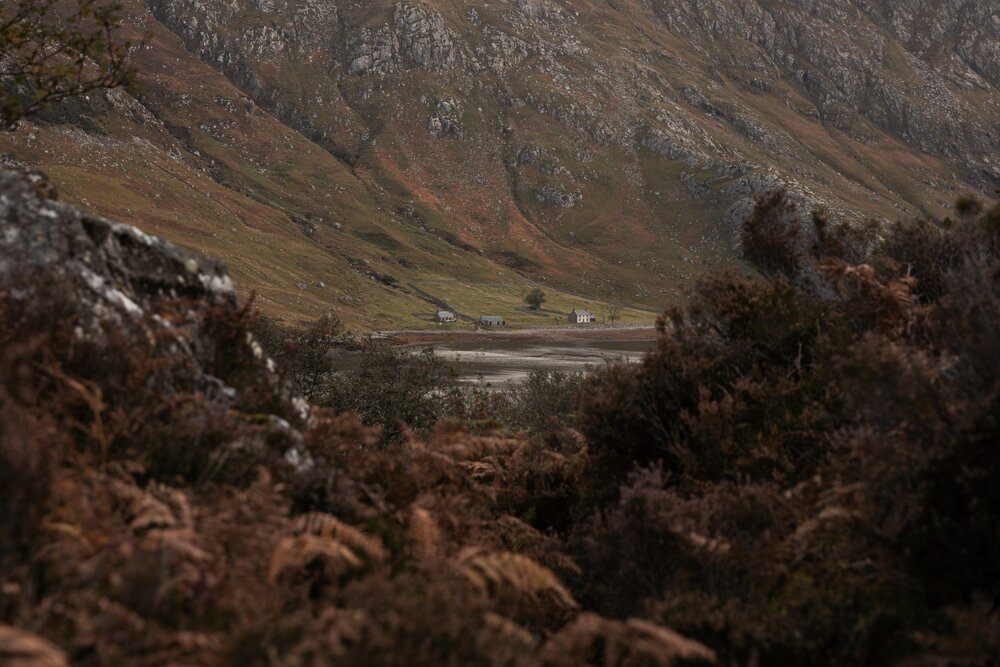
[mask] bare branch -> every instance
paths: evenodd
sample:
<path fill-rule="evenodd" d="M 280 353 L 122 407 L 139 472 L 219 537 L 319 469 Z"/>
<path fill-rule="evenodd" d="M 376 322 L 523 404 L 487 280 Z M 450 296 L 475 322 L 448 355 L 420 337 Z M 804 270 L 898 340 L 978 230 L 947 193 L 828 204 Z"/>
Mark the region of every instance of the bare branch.
<path fill-rule="evenodd" d="M 134 82 L 134 72 L 126 62 L 131 42 L 117 40 L 120 17 L 120 6 L 108 0 L 75 0 L 66 8 L 55 0 L 18 0 L 0 8 L 0 129 L 12 129 L 22 119 L 45 109 L 58 101 L 96 91 L 128 86 Z"/>

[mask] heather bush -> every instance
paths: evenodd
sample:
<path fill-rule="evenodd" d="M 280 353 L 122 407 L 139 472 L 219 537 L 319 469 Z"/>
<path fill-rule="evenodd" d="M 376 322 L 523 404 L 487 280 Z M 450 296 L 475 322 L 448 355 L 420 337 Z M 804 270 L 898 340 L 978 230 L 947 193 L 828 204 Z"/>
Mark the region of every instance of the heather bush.
<path fill-rule="evenodd" d="M 641 366 L 608 369 L 588 385 L 580 406 L 580 425 L 589 442 L 584 501 L 595 505 L 589 522 L 575 524 L 575 553 L 584 571 L 612 574 L 582 580 L 583 603 L 610 615 L 644 613 L 715 648 L 724 661 L 772 664 L 859 663 L 990 664 L 997 659 L 1000 503 L 998 481 L 1000 262 L 994 218 L 1000 208 L 964 206 L 962 218 L 939 225 L 921 220 L 892 225 L 879 238 L 870 227 L 833 226 L 821 215 L 803 219 L 779 192 L 762 198 L 745 228 L 744 250 L 761 276 L 716 276 L 701 285 L 687 308 L 666 318 L 658 347 Z"/>
<path fill-rule="evenodd" d="M 37 531 L 51 492 L 53 477 L 62 449 L 66 447 L 65 437 L 45 415 L 32 413 L 20 408 L 18 404 L 33 404 L 39 400 L 30 377 L 38 372 L 28 364 L 33 351 L 30 346 L 14 345 L 0 347 L 3 357 L 0 361 L 0 422 L 4 425 L 0 432 L 0 577 L 4 573 L 11 558 L 24 555 L 21 551 L 28 547 Z"/>

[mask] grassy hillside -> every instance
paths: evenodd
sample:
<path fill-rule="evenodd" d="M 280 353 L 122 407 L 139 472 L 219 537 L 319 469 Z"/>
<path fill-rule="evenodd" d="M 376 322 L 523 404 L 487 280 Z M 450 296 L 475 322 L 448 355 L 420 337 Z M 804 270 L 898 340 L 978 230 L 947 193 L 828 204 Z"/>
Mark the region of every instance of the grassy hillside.
<path fill-rule="evenodd" d="M 856 100 L 827 110 L 823 95 L 790 74 L 753 40 L 776 39 L 769 24 L 727 38 L 711 31 L 733 29 L 728 13 L 714 22 L 659 3 L 526 1 L 482 5 L 446 0 L 411 5 L 384 0 L 354 5 L 296 0 L 267 3 L 201 3 L 182 0 L 127 1 L 129 35 L 151 37 L 133 56 L 145 90 L 136 100 L 120 93 L 77 101 L 0 136 L 0 153 L 6 162 L 42 168 L 58 183 L 66 199 L 225 260 L 244 292 L 254 291 L 264 311 L 299 323 L 333 311 L 358 330 L 423 326 L 442 300 L 469 317 L 493 311 L 514 322 L 536 323 L 577 305 L 602 313 L 610 302 L 631 304 L 626 321 L 651 321 L 655 313 L 684 299 L 699 278 L 738 265 L 736 227 L 755 194 L 782 185 L 796 193 L 803 211 L 819 206 L 857 220 L 920 213 L 937 218 L 972 181 L 943 150 L 919 149 L 917 140 Z M 848 14 L 888 41 L 883 61 L 864 64 L 889 82 L 937 82 L 938 73 L 913 69 L 914 55 L 874 20 Z M 818 36 L 793 54 L 805 64 L 851 54 L 851 43 L 821 11 L 812 17 L 789 13 Z M 999 98 L 985 79 L 979 88 L 947 83 L 960 124 L 970 99 L 988 110 Z M 524 313 L 520 299 L 535 285 L 551 293 L 552 313 Z M 978 150 L 979 125 L 966 123 L 968 152 Z M 873 100 L 893 91 L 875 81 Z"/>

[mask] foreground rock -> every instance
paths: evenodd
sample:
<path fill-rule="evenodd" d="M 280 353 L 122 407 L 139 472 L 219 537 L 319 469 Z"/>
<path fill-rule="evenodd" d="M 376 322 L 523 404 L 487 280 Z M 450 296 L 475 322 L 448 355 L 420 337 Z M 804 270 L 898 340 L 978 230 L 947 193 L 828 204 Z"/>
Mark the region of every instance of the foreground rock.
<path fill-rule="evenodd" d="M 0 174 L 0 285 L 7 285 L 29 276 L 39 279 L 36 285 L 62 284 L 71 290 L 84 322 L 92 329 L 108 318 L 121 322 L 138 323 L 168 301 L 187 300 L 192 307 L 203 308 L 209 306 L 235 310 L 238 306 L 233 284 L 221 263 L 192 253 L 128 225 L 90 216 L 55 200 L 55 191 L 43 175 L 2 170 Z M 31 300 L 33 289 L 28 285 L 28 291 L 14 298 Z"/>
<path fill-rule="evenodd" d="M 42 327 L 65 360 L 51 363 L 50 375 L 62 377 L 67 367 L 103 368 L 121 384 L 101 388 L 97 398 L 111 410 L 127 410 L 124 404 L 133 399 L 129 382 L 140 381 L 164 397 L 198 401 L 207 414 L 228 415 L 234 411 L 255 413 L 246 430 L 234 425 L 220 451 L 228 446 L 243 450 L 257 450 L 277 431 L 285 448 L 292 449 L 300 438 L 290 424 L 306 418 L 307 406 L 293 395 L 248 329 L 254 315 L 240 305 L 232 281 L 221 263 L 192 253 L 129 225 L 94 217 L 56 200 L 54 189 L 42 174 L 1 171 L 0 182 L 0 321 L 13 341 L 20 331 Z"/>

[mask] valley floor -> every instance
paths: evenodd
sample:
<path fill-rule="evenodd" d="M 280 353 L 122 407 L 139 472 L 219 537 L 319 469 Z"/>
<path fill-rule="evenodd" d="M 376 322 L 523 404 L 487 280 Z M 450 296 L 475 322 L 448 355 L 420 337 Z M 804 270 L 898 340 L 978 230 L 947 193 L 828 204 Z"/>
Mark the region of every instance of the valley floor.
<path fill-rule="evenodd" d="M 390 345 L 418 353 L 428 348 L 450 368 L 456 383 L 486 388 L 501 388 L 509 381 L 524 381 L 534 372 L 584 373 L 611 362 L 638 362 L 654 348 L 657 332 L 652 325 L 596 325 L 509 328 L 503 330 L 449 331 L 399 331 L 380 334 L 382 340 Z"/>
<path fill-rule="evenodd" d="M 522 327 L 507 327 L 500 329 L 459 330 L 452 328 L 444 328 L 437 330 L 404 330 L 376 332 L 371 337 L 402 346 L 428 344 L 449 344 L 482 342 L 487 340 L 493 343 L 514 342 L 521 344 L 537 342 L 550 344 L 565 341 L 654 341 L 656 337 L 656 327 L 652 324 L 627 324 L 621 325 L 596 324 L 578 326 Z"/>

